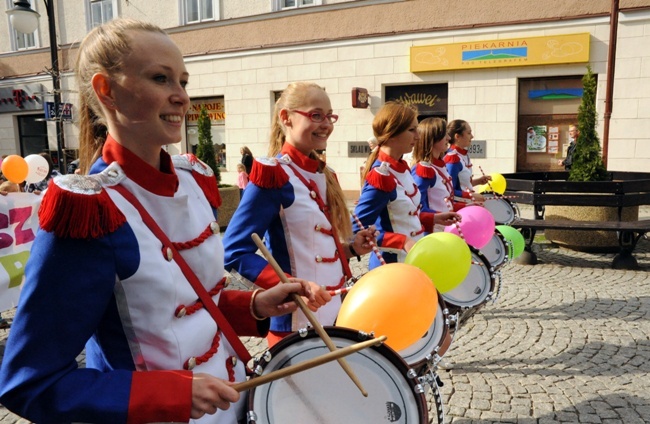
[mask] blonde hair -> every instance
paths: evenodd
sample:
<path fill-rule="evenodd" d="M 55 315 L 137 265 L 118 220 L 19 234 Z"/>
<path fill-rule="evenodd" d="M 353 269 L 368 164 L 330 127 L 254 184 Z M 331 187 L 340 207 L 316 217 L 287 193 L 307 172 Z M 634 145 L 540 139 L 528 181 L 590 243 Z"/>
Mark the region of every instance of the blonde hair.
<path fill-rule="evenodd" d="M 431 117 L 421 121 L 418 126 L 419 141 L 415 145 L 413 151 L 413 156 L 414 162 L 428 161 L 441 158 L 432 158 L 433 153 L 432 150 L 434 143 L 438 142 L 446 137 L 447 125 L 445 119 Z"/>
<path fill-rule="evenodd" d="M 279 117 L 279 114 L 282 109 L 298 109 L 306 103 L 308 99 L 309 91 L 313 89 L 325 90 L 317 84 L 309 82 L 295 82 L 289 84 L 275 104 L 271 126 L 271 131 L 269 145 L 269 156 L 273 157 L 279 154 L 286 140 L 286 128 Z M 330 209 L 330 218 L 341 239 L 348 239 L 352 234 L 352 230 L 350 218 L 350 214 L 347 208 L 344 194 L 339 183 L 334 174 L 326 165 L 322 170 L 326 178 L 326 197 L 327 203 Z M 308 157 L 320 160 L 320 156 L 313 150 Z"/>
<path fill-rule="evenodd" d="M 79 145 L 79 168 L 81 173 L 85 174 L 100 155 L 107 135 L 106 121 L 98 99 L 95 94 L 91 81 L 94 74 L 103 73 L 110 77 L 122 72 L 125 58 L 131 53 L 131 37 L 128 33 L 132 31 L 145 31 L 166 34 L 162 29 L 153 24 L 132 19 L 118 18 L 95 28 L 86 35 L 79 48 L 75 69 L 79 95 L 79 120 L 80 124 Z"/>
<path fill-rule="evenodd" d="M 244 173 L 246 169 L 244 164 L 238 163 L 236 166 L 237 170 L 240 171 L 244 171 Z"/>
<path fill-rule="evenodd" d="M 378 112 L 373 121 L 372 125 L 374 136 L 377 140 L 377 146 L 380 147 L 393 137 L 398 135 L 406 131 L 416 118 L 418 113 L 417 107 L 398 101 L 387 101 Z M 380 149 L 378 148 L 370 152 L 366 163 L 367 165 L 364 170 L 363 179 L 365 179 L 377 157 Z"/>

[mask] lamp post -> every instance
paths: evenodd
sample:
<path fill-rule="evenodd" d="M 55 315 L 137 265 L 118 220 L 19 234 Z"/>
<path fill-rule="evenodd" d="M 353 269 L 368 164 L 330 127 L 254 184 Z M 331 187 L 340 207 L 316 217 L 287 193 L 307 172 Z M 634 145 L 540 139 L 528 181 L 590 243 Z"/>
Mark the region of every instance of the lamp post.
<path fill-rule="evenodd" d="M 54 0 L 42 0 L 46 7 L 50 42 L 51 67 L 50 72 L 52 77 L 53 89 L 53 101 L 55 120 L 58 161 L 58 168 L 61 173 L 65 173 L 65 159 L 63 155 L 64 141 L 62 116 L 59 115 L 59 107 L 61 103 L 61 99 L 60 78 L 58 60 L 58 51 L 56 39 L 55 13 L 54 10 Z M 17 31 L 29 34 L 34 32 L 37 27 L 40 14 L 32 9 L 30 3 L 26 0 L 13 0 L 14 7 L 6 12 L 9 16 L 13 27 Z"/>

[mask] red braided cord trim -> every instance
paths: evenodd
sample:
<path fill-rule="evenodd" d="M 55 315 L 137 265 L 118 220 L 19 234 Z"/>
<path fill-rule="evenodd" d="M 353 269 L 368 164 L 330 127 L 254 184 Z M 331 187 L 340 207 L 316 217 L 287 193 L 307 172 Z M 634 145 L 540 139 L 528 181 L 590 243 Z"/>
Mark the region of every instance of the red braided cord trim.
<path fill-rule="evenodd" d="M 199 236 L 192 240 L 184 242 L 172 242 L 172 245 L 179 251 L 189 249 L 198 246 L 204 242 L 207 238 L 214 234 L 210 224 L 208 225 Z"/>
<path fill-rule="evenodd" d="M 320 261 L 319 261 L 315 259 L 317 263 L 318 262 L 329 263 L 333 263 L 339 260 L 340 256 L 338 250 L 336 250 L 335 253 L 334 257 L 329 258 L 323 257 L 322 256 Z"/>
<path fill-rule="evenodd" d="M 204 307 L 203 303 L 199 300 L 188 306 L 182 304 L 177 307 L 175 311 L 175 315 L 178 319 L 186 315 L 191 315 Z M 217 295 L 225 286 L 226 281 L 226 277 L 224 277 L 207 293 L 212 297 Z"/>
<path fill-rule="evenodd" d="M 216 353 L 219 347 L 220 343 L 220 334 L 218 330 L 213 339 L 211 347 L 207 352 L 200 356 L 196 357 L 192 357 L 185 361 L 183 365 L 183 369 L 190 370 L 194 368 L 194 367 L 206 362 Z"/>
<path fill-rule="evenodd" d="M 230 382 L 235 382 L 235 373 L 234 368 L 236 364 L 237 358 L 236 356 L 231 356 L 226 359 L 225 365 L 228 374 L 228 378 Z"/>
<path fill-rule="evenodd" d="M 321 227 L 317 225 L 316 227 L 315 225 L 315 231 L 317 231 L 330 236 L 333 236 L 333 233 L 331 227 L 330 229 L 326 229 Z"/>
<path fill-rule="evenodd" d="M 338 285 L 332 286 L 325 286 L 325 289 L 329 291 L 330 290 L 336 290 L 342 287 L 346 281 L 346 277 L 344 276 L 343 275 Z"/>

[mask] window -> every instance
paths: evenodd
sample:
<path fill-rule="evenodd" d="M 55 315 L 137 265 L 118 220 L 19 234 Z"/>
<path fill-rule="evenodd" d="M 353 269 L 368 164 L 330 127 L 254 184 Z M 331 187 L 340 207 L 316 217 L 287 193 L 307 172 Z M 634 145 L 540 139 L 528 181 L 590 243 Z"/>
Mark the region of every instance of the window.
<path fill-rule="evenodd" d="M 88 28 L 91 29 L 109 21 L 116 17 L 117 6 L 116 1 L 118 0 L 86 0 L 87 4 L 87 16 Z"/>
<path fill-rule="evenodd" d="M 276 0 L 276 10 L 280 10 L 293 9 L 301 7 L 306 7 L 320 5 L 322 4 L 322 0 Z"/>
<path fill-rule="evenodd" d="M 206 21 L 210 21 L 218 19 L 218 9 L 215 15 L 215 0 L 183 0 L 183 11 L 186 24 L 191 23 L 196 23 Z"/>
<path fill-rule="evenodd" d="M 36 34 L 37 34 L 38 29 L 30 34 L 25 34 L 17 31 L 13 29 L 10 21 L 9 24 L 9 31 L 11 36 L 12 50 L 22 50 L 31 48 L 38 47 L 36 43 L 37 38 Z M 6 0 L 8 10 L 14 7 L 13 0 Z M 32 9 L 38 11 L 35 4 L 34 0 L 28 0 L 31 5 Z"/>

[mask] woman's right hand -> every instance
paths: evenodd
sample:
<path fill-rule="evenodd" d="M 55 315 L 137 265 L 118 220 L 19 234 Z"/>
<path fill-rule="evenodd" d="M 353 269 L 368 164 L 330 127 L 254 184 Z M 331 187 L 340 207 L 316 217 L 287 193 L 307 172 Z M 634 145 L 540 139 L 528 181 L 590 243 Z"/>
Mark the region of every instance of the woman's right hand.
<path fill-rule="evenodd" d="M 203 417 L 206 414 L 212 414 L 216 413 L 217 409 L 226 410 L 230 407 L 230 404 L 239 400 L 240 394 L 227 382 L 205 373 L 193 374 L 192 387 L 192 399 L 191 418 L 196 419 Z"/>
<path fill-rule="evenodd" d="M 416 240 L 407 237 L 405 242 L 404 245 L 403 249 L 408 253 L 415 244 L 416 242 Z"/>
<path fill-rule="evenodd" d="M 303 299 L 310 310 L 313 312 L 317 311 L 319 308 L 329 302 L 332 298 L 327 289 L 323 286 L 317 284 L 313 282 L 309 282 L 311 290 L 314 295 L 314 300 L 305 299 L 303 296 Z"/>

